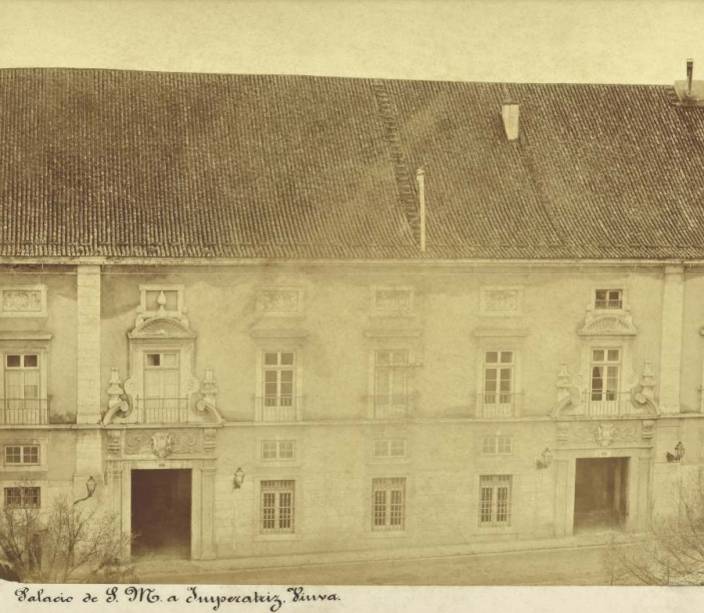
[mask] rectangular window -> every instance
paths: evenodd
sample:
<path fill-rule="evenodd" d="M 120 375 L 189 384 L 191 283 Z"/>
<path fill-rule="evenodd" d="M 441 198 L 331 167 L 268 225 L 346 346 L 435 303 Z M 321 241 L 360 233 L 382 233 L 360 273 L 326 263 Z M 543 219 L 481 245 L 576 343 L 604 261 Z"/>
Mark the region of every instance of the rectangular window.
<path fill-rule="evenodd" d="M 186 416 L 181 414 L 186 410 L 186 399 L 181 397 L 180 382 L 179 351 L 166 351 L 144 353 L 144 392 L 143 407 L 145 411 L 144 417 L 147 422 L 158 423 L 173 423 L 183 421 Z"/>
<path fill-rule="evenodd" d="M 480 477 L 480 498 L 479 517 L 480 525 L 509 525 L 511 517 L 511 501 L 512 479 L 511 475 L 488 475 Z"/>
<path fill-rule="evenodd" d="M 40 491 L 40 487 L 4 487 L 4 504 L 5 508 L 39 508 L 41 503 Z"/>
<path fill-rule="evenodd" d="M 514 351 L 486 351 L 484 365 L 484 378 L 483 403 L 484 407 L 495 411 L 499 410 L 502 414 L 510 415 L 514 397 Z"/>
<path fill-rule="evenodd" d="M 381 439 L 374 441 L 373 456 L 376 458 L 401 458 L 406 456 L 406 440 L 401 438 L 394 438 L 392 439 Z"/>
<path fill-rule="evenodd" d="M 264 407 L 294 407 L 294 388 L 295 354 L 291 352 L 265 352 L 263 358 L 263 386 Z"/>
<path fill-rule="evenodd" d="M 294 533 L 294 499 L 295 481 L 290 480 L 261 481 L 261 506 L 260 527 L 262 533 Z"/>
<path fill-rule="evenodd" d="M 623 309 L 623 289 L 597 289 L 595 292 L 595 309 Z"/>
<path fill-rule="evenodd" d="M 620 364 L 620 350 L 612 348 L 598 349 L 592 349 L 591 382 L 591 402 L 614 402 L 618 399 L 619 386 Z"/>
<path fill-rule="evenodd" d="M 5 355 L 5 398 L 9 401 L 17 400 L 21 401 L 38 400 L 40 397 L 40 379 L 39 356 L 37 353 L 14 353 Z"/>
<path fill-rule="evenodd" d="M 379 478 L 372 481 L 372 530 L 403 530 L 405 523 L 405 498 L 406 478 Z"/>
<path fill-rule="evenodd" d="M 295 440 L 263 440 L 261 447 L 261 460 L 291 460 L 295 458 Z"/>
<path fill-rule="evenodd" d="M 380 417 L 407 413 L 409 394 L 409 352 L 405 350 L 380 350 L 375 352 L 375 407 L 380 410 Z"/>
<path fill-rule="evenodd" d="M 512 454 L 512 437 L 508 435 L 490 435 L 484 437 L 482 443 L 482 453 L 493 455 L 499 454 L 500 455 Z"/>
<path fill-rule="evenodd" d="M 10 445 L 5 447 L 5 465 L 38 465 L 40 461 L 39 445 Z"/>

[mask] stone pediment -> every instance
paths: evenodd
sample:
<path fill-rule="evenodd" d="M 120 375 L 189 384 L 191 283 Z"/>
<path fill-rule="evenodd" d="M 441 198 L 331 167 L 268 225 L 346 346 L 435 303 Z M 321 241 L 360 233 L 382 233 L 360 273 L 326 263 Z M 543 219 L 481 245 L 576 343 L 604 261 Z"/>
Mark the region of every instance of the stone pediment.
<path fill-rule="evenodd" d="M 128 333 L 128 337 L 133 340 L 140 339 L 191 339 L 195 338 L 195 334 L 179 319 L 168 317 L 154 317 L 143 322 Z"/>
<path fill-rule="evenodd" d="M 633 336 L 637 334 L 637 329 L 632 320 L 630 312 L 626 310 L 608 311 L 602 311 L 590 309 L 587 312 L 584 323 L 578 331 L 579 336 L 598 336 L 602 337 L 611 336 Z"/>

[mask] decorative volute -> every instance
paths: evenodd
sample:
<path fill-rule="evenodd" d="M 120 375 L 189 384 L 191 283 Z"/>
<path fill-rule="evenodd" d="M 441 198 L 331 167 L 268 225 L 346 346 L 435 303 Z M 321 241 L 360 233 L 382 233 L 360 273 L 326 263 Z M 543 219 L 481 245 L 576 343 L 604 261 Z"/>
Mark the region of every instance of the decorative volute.
<path fill-rule="evenodd" d="M 108 399 L 108 407 L 102 418 L 101 423 L 104 425 L 110 424 L 115 417 L 127 418 L 131 412 L 131 405 L 129 401 L 129 397 L 126 395 L 119 377 L 119 373 L 117 368 L 113 367 L 111 370 L 111 375 L 107 391 Z"/>

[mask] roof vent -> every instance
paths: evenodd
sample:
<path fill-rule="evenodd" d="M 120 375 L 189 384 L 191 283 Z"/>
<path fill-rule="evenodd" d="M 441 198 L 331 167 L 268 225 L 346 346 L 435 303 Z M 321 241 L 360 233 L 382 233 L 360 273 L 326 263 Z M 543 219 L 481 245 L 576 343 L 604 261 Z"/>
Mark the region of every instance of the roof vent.
<path fill-rule="evenodd" d="M 518 140 L 519 134 L 519 104 L 511 101 L 507 101 L 502 104 L 501 114 L 507 139 L 510 141 L 514 141 Z"/>
<path fill-rule="evenodd" d="M 693 80 L 694 68 L 694 63 L 693 59 L 689 58 L 686 63 L 686 80 L 682 81 L 675 81 L 674 87 L 677 97 L 677 104 L 689 106 L 704 106 L 704 81 L 697 81 Z"/>

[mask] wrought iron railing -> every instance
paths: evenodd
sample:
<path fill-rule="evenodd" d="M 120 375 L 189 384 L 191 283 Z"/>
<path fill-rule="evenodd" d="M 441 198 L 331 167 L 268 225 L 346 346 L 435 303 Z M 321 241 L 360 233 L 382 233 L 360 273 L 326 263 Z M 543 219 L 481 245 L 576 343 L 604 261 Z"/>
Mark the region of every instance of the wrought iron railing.
<path fill-rule="evenodd" d="M 138 413 L 138 419 L 139 423 L 167 424 L 182 423 L 188 423 L 188 398 L 138 398 L 136 402 Z"/>
<path fill-rule="evenodd" d="M 598 393 L 598 394 L 587 392 L 583 394 L 583 401 L 586 415 L 593 417 L 620 416 L 632 414 L 637 414 L 641 411 L 635 407 L 634 408 L 631 391 L 627 392 L 614 392 Z"/>
<path fill-rule="evenodd" d="M 39 425 L 48 423 L 48 399 L 22 398 L 2 398 L 0 401 L 0 424 L 5 425 Z"/>
<path fill-rule="evenodd" d="M 413 411 L 415 395 L 411 393 L 397 394 L 373 395 L 371 398 L 373 404 L 374 416 L 377 419 L 390 419 L 407 417 L 411 415 Z"/>
<path fill-rule="evenodd" d="M 523 397 L 522 393 L 506 392 L 497 392 L 483 392 L 478 395 L 477 408 L 477 416 L 485 418 L 504 418 L 517 416 L 520 412 Z"/>
<path fill-rule="evenodd" d="M 255 418 L 258 421 L 271 422 L 282 422 L 297 421 L 301 419 L 302 405 L 302 397 L 290 395 L 273 395 L 269 396 L 255 397 L 254 401 L 255 405 Z"/>

